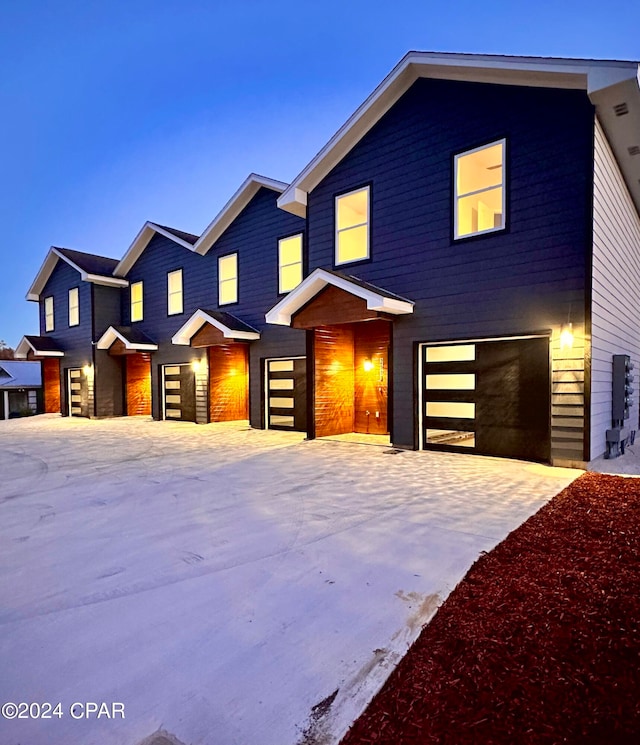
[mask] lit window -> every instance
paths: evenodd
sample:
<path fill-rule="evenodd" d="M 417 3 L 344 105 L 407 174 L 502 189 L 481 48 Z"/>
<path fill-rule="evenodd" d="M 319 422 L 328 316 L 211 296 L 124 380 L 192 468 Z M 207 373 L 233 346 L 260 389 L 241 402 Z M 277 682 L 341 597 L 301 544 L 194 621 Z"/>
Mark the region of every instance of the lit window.
<path fill-rule="evenodd" d="M 68 294 L 69 316 L 69 326 L 74 326 L 79 325 L 79 292 L 78 288 L 71 288 Z"/>
<path fill-rule="evenodd" d="M 335 261 L 336 265 L 348 263 L 369 258 L 369 186 L 337 197 L 335 203 L 336 225 L 336 239 Z"/>
<path fill-rule="evenodd" d="M 168 273 L 168 315 L 179 314 L 183 312 L 183 293 L 182 270 L 180 269 Z"/>
<path fill-rule="evenodd" d="M 504 173 L 505 139 L 455 156 L 455 238 L 459 238 L 504 229 L 505 225 L 505 184 Z"/>
<path fill-rule="evenodd" d="M 45 331 L 49 332 L 54 330 L 54 300 L 52 296 L 44 298 L 45 327 Z"/>
<path fill-rule="evenodd" d="M 278 292 L 283 293 L 288 292 L 295 288 L 302 281 L 303 267 L 303 238 L 302 234 L 301 234 L 279 240 L 278 246 L 279 287 Z"/>
<path fill-rule="evenodd" d="M 139 282 L 132 283 L 130 287 L 130 318 L 131 322 L 134 322 L 143 320 L 143 281 L 137 281 Z"/>
<path fill-rule="evenodd" d="M 238 302 L 238 255 L 235 253 L 225 256 L 219 257 L 218 262 L 218 303 L 221 305 Z"/>

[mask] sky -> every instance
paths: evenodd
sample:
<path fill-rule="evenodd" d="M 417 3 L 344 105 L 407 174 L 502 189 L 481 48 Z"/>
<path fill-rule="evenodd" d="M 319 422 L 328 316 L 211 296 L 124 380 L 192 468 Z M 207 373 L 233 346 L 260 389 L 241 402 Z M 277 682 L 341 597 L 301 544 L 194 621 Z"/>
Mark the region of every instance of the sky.
<path fill-rule="evenodd" d="M 23 334 L 38 334 L 37 305 L 24 297 L 52 244 L 117 258 L 123 255 L 146 220 L 200 234 L 251 171 L 290 183 L 408 50 L 640 60 L 640 4 L 635 0 L 539 0 L 535 3 L 510 1 L 352 0 L 235 0 L 112 0 L 104 3 L 91 0 L 3 0 L 0 4 L 0 218 L 2 222 L 0 308 L 0 339 L 15 347 Z"/>

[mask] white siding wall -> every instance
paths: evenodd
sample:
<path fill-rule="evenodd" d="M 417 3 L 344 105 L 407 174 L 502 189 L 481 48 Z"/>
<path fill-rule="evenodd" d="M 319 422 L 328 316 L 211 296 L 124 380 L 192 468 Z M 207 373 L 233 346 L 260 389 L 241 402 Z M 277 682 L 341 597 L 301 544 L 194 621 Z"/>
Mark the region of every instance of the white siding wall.
<path fill-rule="evenodd" d="M 612 354 L 629 354 L 635 366 L 635 403 L 628 422 L 632 429 L 638 429 L 638 388 L 640 377 L 640 220 L 600 124 L 596 121 L 594 171 L 593 277 L 592 282 L 592 330 L 591 415 L 591 459 L 604 454 L 606 431 L 611 425 Z"/>

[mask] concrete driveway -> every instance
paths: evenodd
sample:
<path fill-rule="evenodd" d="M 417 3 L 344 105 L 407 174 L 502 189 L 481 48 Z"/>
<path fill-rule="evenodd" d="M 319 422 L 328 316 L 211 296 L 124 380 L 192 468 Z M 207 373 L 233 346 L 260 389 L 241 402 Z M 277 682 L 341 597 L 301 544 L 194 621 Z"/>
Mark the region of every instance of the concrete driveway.
<path fill-rule="evenodd" d="M 324 441 L 305 442 L 300 434 L 252 430 L 236 423 L 201 426 L 136 418 L 96 421 L 46 416 L 0 423 L 0 704 L 37 704 L 29 709 L 5 706 L 0 732 L 2 744 L 133 745 L 142 742 L 241 745 L 326 745 L 337 742 L 478 555 L 492 547 L 581 473 L 520 462 L 461 455 L 391 451 L 386 447 Z"/>

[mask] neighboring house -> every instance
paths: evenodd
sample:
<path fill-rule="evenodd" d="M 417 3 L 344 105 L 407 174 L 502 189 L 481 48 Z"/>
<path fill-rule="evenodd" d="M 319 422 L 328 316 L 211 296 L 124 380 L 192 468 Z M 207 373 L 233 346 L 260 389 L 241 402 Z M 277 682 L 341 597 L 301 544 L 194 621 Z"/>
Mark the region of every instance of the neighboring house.
<path fill-rule="evenodd" d="M 41 413 L 42 409 L 42 389 L 40 365 L 36 362 L 30 362 L 11 360 L 0 360 L 0 420 L 8 419 L 17 416 Z"/>
<path fill-rule="evenodd" d="M 120 290 L 127 285 L 126 280 L 112 276 L 118 260 L 64 248 L 52 247 L 27 294 L 27 300 L 39 302 L 40 336 L 24 336 L 16 348 L 16 358 L 41 360 L 45 412 L 60 412 L 64 415 L 89 417 L 120 415 L 122 411 L 118 393 L 109 385 L 107 371 L 115 363 L 107 357 L 98 361 L 95 352 L 95 341 L 114 320 L 120 318 Z"/>
<path fill-rule="evenodd" d="M 299 429 L 314 437 L 367 432 L 398 447 L 515 457 L 567 465 L 583 465 L 606 451 L 606 431 L 611 425 L 613 354 L 628 354 L 637 367 L 640 357 L 640 102 L 638 63 L 410 52 L 290 185 L 251 175 L 200 237 L 147 222 L 121 261 L 107 274 L 120 285 L 108 289 L 123 300 L 119 315 L 112 304 L 94 303 L 94 358 L 96 399 L 93 414 L 150 413 L 156 418 L 214 421 L 249 418 L 252 426 Z M 45 341 L 64 346 L 43 324 L 43 340 L 23 343 L 45 357 Z M 638 426 L 638 404 L 629 401 L 629 428 Z M 48 291 L 43 286 L 30 293 L 42 302 Z"/>

